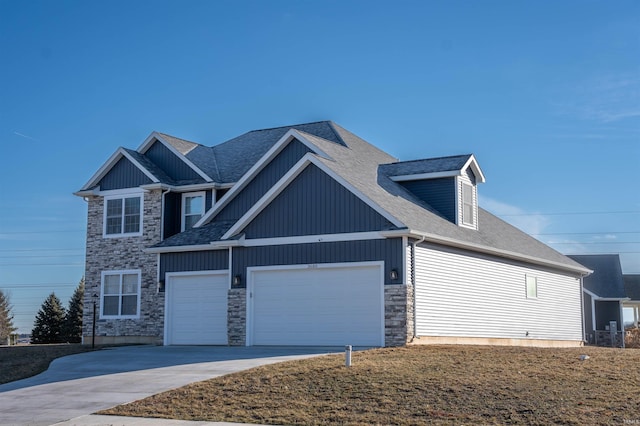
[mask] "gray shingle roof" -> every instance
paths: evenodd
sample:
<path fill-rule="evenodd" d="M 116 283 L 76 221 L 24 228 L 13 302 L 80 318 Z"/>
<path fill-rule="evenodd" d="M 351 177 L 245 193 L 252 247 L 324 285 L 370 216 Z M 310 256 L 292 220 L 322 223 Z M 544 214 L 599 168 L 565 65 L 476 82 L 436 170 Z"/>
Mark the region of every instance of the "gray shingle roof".
<path fill-rule="evenodd" d="M 569 257 L 581 264 L 594 271 L 590 276 L 584 278 L 583 284 L 584 288 L 602 298 L 616 298 L 621 299 L 626 297 L 625 289 L 619 255 L 615 254 L 604 254 L 600 255 L 569 255 Z"/>
<path fill-rule="evenodd" d="M 461 155 L 428 159 L 398 162 L 381 166 L 383 172 L 389 176 L 396 176 L 432 173 L 461 170 L 472 155 L 468 154 L 466 155 Z"/>
<path fill-rule="evenodd" d="M 167 175 L 163 170 L 150 160 L 144 155 L 134 150 L 123 148 L 126 152 L 130 155 L 142 166 L 148 171 L 152 174 L 162 183 L 173 185 L 175 184 L 174 180 Z"/>
<path fill-rule="evenodd" d="M 634 301 L 640 301 L 640 275 L 636 274 L 627 274 L 623 275 L 623 279 L 626 293 L 627 297 Z"/>
<path fill-rule="evenodd" d="M 467 155 L 403 162 L 372 145 L 335 123 L 324 121 L 248 132 L 212 148 L 213 154 L 209 169 L 216 167 L 221 182 L 237 182 L 289 129 L 296 129 L 331 158 L 329 159 L 317 155 L 317 159 L 398 221 L 399 228 L 430 235 L 468 246 L 488 249 L 566 267 L 573 270 L 587 270 L 578 263 L 482 209 L 479 209 L 479 231 L 458 226 L 445 218 L 429 205 L 412 194 L 401 185 L 391 180 L 390 176 L 408 174 L 460 170 L 472 155 Z M 220 238 L 233 225 L 228 223 L 218 224 L 214 221 L 207 225 L 172 237 L 161 243 L 160 247 L 199 244 L 205 244 Z M 204 155 L 206 147 L 198 147 L 190 152 L 188 156 L 196 155 L 201 149 Z"/>

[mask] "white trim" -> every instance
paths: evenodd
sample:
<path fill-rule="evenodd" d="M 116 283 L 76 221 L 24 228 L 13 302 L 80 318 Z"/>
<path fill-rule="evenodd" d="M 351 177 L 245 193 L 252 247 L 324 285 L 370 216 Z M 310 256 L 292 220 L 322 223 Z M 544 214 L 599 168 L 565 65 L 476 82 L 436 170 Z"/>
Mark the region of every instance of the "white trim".
<path fill-rule="evenodd" d="M 395 182 L 400 182 L 420 180 L 424 180 L 440 178 L 447 177 L 454 177 L 462 175 L 460 170 L 453 170 L 451 171 L 433 172 L 429 173 L 409 174 L 405 175 L 391 176 L 390 179 Z"/>
<path fill-rule="evenodd" d="M 462 207 L 460 213 L 463 225 L 472 229 L 476 229 L 476 218 L 477 204 L 475 201 L 476 197 L 474 193 L 474 185 L 463 181 L 460 181 L 460 192 L 462 203 Z M 465 186 L 470 190 L 471 204 L 471 222 L 465 220 L 465 206 L 466 206 L 464 198 Z"/>
<path fill-rule="evenodd" d="M 406 236 L 402 236 L 402 266 L 403 276 L 401 284 L 407 286 L 409 281 L 408 276 L 410 272 L 407 268 L 407 250 L 409 246 L 408 237 Z M 415 293 L 415 287 L 414 289 L 414 295 Z"/>
<path fill-rule="evenodd" d="M 602 297 L 583 287 L 583 291 L 590 295 L 594 300 L 603 301 L 619 301 L 623 302 L 631 299 L 627 297 L 619 298 L 621 297 L 613 297 L 615 298 L 607 297 Z"/>
<path fill-rule="evenodd" d="M 596 313 L 595 306 L 595 301 L 596 299 L 592 297 L 591 299 L 592 317 L 592 329 L 595 333 L 595 329 L 596 331 L 597 329 Z"/>
<path fill-rule="evenodd" d="M 191 198 L 202 197 L 202 211 L 200 217 L 204 216 L 206 209 L 206 191 L 199 191 L 197 192 L 186 192 L 181 194 L 181 232 L 185 232 L 185 225 L 186 213 L 185 204 L 186 198 Z"/>
<path fill-rule="evenodd" d="M 227 241 L 216 241 L 206 244 L 177 246 L 157 247 L 152 247 L 143 249 L 143 253 L 176 253 L 181 252 L 202 251 L 221 250 L 233 247 L 242 246 L 242 240 L 229 240 Z"/>
<path fill-rule="evenodd" d="M 157 132 L 154 131 L 145 140 L 137 150 L 139 153 L 143 154 L 153 145 L 153 141 L 155 140 L 160 142 L 175 155 L 179 158 L 186 164 L 195 172 L 207 182 L 214 182 L 211 178 L 199 168 L 184 155 L 178 151 Z M 194 142 L 190 142 L 198 145 L 200 145 Z"/>
<path fill-rule="evenodd" d="M 274 158 L 293 140 L 297 140 L 305 145 L 317 154 L 330 160 L 330 156 L 310 141 L 303 135 L 295 129 L 290 129 L 260 158 L 218 202 L 217 205 L 208 212 L 203 217 L 194 227 L 199 227 L 207 223 L 209 219 L 213 217 L 223 208 L 229 203 L 234 196 L 247 186 L 250 181 Z"/>
<path fill-rule="evenodd" d="M 143 235 L 144 215 L 144 192 L 137 190 L 139 191 L 132 190 L 134 191 L 119 191 L 103 197 L 103 238 L 116 238 L 137 237 Z M 125 220 L 125 211 L 124 200 L 128 198 L 140 198 L 139 227 L 139 232 L 132 232 L 128 233 L 124 232 Z M 121 231 L 123 232 L 112 234 L 107 234 L 107 209 L 108 201 L 118 199 L 122 200 Z"/>
<path fill-rule="evenodd" d="M 123 156 L 155 183 L 160 182 L 156 177 L 129 154 L 123 147 L 119 147 L 99 169 L 75 195 L 82 196 L 108 174 L 108 173 Z"/>
<path fill-rule="evenodd" d="M 478 164 L 473 154 L 465 163 L 460 169 L 447 171 L 433 172 L 410 174 L 394 176 L 391 176 L 390 179 L 395 182 L 399 182 L 431 179 L 462 176 L 465 170 L 470 166 L 476 178 L 477 183 L 485 183 L 485 177 Z"/>
<path fill-rule="evenodd" d="M 230 275 L 229 270 L 205 270 L 203 271 L 168 272 L 165 273 L 165 286 L 164 309 L 164 322 L 163 345 L 167 346 L 171 344 L 168 340 L 170 332 L 169 328 L 170 310 L 169 304 L 170 300 L 169 286 L 171 283 L 171 279 L 175 277 L 194 276 L 205 276 Z"/>
<path fill-rule="evenodd" d="M 527 274 L 525 274 L 525 298 L 534 300 L 539 298 L 538 295 L 538 279 L 537 275 Z M 529 280 L 530 278 L 534 280 L 533 285 L 534 283 L 535 296 L 530 296 L 529 293 Z"/>
<path fill-rule="evenodd" d="M 483 253 L 514 260 L 545 266 L 578 274 L 582 276 L 590 275 L 593 271 L 585 268 L 581 268 L 573 267 L 552 261 L 505 250 L 484 246 L 477 244 L 461 241 L 429 233 L 408 229 L 403 229 L 388 231 L 380 231 L 381 235 L 387 238 L 405 236 L 418 239 L 424 238 L 424 241 L 447 246 L 464 249 L 476 252 Z"/>
<path fill-rule="evenodd" d="M 374 266 L 379 267 L 380 277 L 380 284 L 381 310 L 380 315 L 381 319 L 380 328 L 381 332 L 380 341 L 380 347 L 385 347 L 385 300 L 384 296 L 385 278 L 385 261 L 370 261 L 366 262 L 353 262 L 331 263 L 307 264 L 281 265 L 260 266 L 246 267 L 246 287 L 245 346 L 253 346 L 253 304 L 254 274 L 264 271 L 281 271 L 311 269 L 331 269 Z"/>
<path fill-rule="evenodd" d="M 136 319 L 140 318 L 141 300 L 141 269 L 134 269 L 132 270 L 105 270 L 101 272 L 100 295 L 100 306 L 99 319 Z M 118 275 L 120 279 L 119 301 L 118 310 L 119 312 L 121 307 L 120 303 L 122 295 L 122 275 L 133 275 L 135 274 L 138 278 L 137 297 L 137 315 L 104 315 L 104 281 L 106 275 Z"/>
<path fill-rule="evenodd" d="M 222 239 L 227 239 L 238 233 L 245 227 L 272 201 L 311 163 L 320 169 L 356 196 L 362 201 L 394 225 L 400 228 L 404 226 L 401 222 L 362 193 L 356 188 L 342 178 L 311 153 L 307 153 L 274 185 L 264 194 L 262 198 L 251 207 L 222 237 Z"/>
<path fill-rule="evenodd" d="M 245 239 L 240 246 L 247 247 L 283 245 L 333 242 L 356 241 L 364 240 L 385 239 L 378 231 L 373 231 L 371 232 L 343 233 L 339 234 L 328 234 L 310 235 L 283 237 L 252 239 Z"/>
<path fill-rule="evenodd" d="M 170 190 L 173 192 L 190 192 L 213 189 L 222 189 L 229 185 L 222 185 L 215 183 L 209 183 L 195 184 L 185 185 L 179 186 L 162 183 L 152 183 L 154 184 L 141 185 L 140 188 L 147 190 L 153 190 L 157 189 Z"/>

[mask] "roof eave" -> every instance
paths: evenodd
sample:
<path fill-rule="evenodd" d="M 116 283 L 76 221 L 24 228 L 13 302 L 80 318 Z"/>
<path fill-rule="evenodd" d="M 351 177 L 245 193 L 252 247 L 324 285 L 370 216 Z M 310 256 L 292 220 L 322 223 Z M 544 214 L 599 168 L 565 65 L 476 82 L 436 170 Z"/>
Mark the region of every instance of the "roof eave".
<path fill-rule="evenodd" d="M 396 237 L 405 236 L 418 239 L 424 239 L 424 241 L 448 246 L 470 250 L 477 252 L 494 255 L 501 257 L 553 268 L 576 273 L 583 277 L 589 275 L 594 271 L 584 268 L 580 268 L 532 256 L 529 256 L 514 252 L 462 241 L 424 232 L 407 229 L 402 230 L 386 231 L 381 232 L 382 235 L 388 237 Z"/>

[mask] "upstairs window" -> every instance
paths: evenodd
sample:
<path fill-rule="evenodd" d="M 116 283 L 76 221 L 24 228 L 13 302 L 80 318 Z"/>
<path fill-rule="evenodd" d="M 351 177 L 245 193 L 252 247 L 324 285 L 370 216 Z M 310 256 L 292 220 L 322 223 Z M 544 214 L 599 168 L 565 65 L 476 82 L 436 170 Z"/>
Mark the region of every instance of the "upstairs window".
<path fill-rule="evenodd" d="M 105 197 L 104 230 L 104 236 L 108 237 L 127 236 L 138 236 L 142 234 L 142 195 L 128 196 L 113 196 Z"/>
<path fill-rule="evenodd" d="M 466 225 L 475 226 L 474 203 L 473 191 L 474 192 L 473 186 L 465 183 L 462 183 L 462 222 Z"/>
<path fill-rule="evenodd" d="M 138 318 L 140 309 L 140 280 L 141 274 L 139 270 L 132 270 L 130 271 L 111 271 L 102 273 L 101 318 Z"/>
<path fill-rule="evenodd" d="M 193 193 L 186 193 L 182 195 L 182 220 L 181 231 L 187 230 L 193 227 L 200 219 L 204 215 L 205 205 L 205 192 L 195 192 Z"/>

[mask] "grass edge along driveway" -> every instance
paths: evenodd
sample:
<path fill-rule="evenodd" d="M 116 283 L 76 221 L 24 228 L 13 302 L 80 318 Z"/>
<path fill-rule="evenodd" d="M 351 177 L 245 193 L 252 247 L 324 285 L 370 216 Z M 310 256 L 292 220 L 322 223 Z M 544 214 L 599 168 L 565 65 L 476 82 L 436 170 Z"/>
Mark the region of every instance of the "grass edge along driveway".
<path fill-rule="evenodd" d="M 399 348 L 383 348 L 354 353 L 352 368 L 344 367 L 344 356 L 332 355 L 260 367 L 194 384 L 101 412 L 106 414 L 177 419 L 276 424 L 462 424 L 494 424 L 517 423 L 546 425 L 554 423 L 575 424 L 613 424 L 640 423 L 640 351 L 591 347 L 563 349 L 473 346 L 410 346 Z M 588 354 L 591 359 L 580 361 L 581 354 Z"/>

